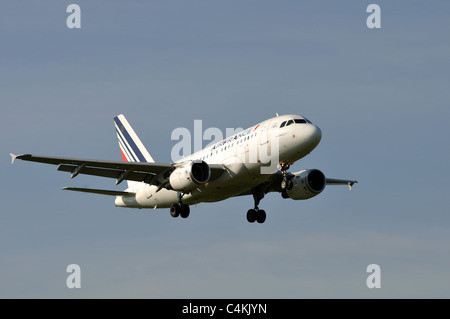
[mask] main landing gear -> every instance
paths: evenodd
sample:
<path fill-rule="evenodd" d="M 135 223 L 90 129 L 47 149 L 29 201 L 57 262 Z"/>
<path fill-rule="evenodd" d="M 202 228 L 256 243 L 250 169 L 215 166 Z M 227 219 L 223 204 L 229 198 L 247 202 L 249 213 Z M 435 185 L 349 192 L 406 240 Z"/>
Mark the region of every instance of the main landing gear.
<path fill-rule="evenodd" d="M 179 203 L 175 204 L 175 203 L 171 205 L 170 212 L 171 216 L 175 218 L 179 216 L 183 217 L 181 218 L 186 218 L 188 217 L 190 213 L 190 209 L 189 205 L 183 204 L 181 199 L 182 199 L 183 194 L 180 192 L 178 194 L 178 199 Z"/>
<path fill-rule="evenodd" d="M 260 200 L 264 197 L 264 193 L 265 192 L 260 189 L 253 189 L 252 191 L 254 199 L 255 206 L 254 209 L 249 209 L 247 213 L 247 221 L 253 224 L 256 220 L 258 223 L 264 223 L 266 219 L 266 213 L 264 210 L 260 210 L 258 206 L 260 202 Z"/>
<path fill-rule="evenodd" d="M 264 223 L 266 219 L 266 214 L 264 210 L 254 209 L 249 209 L 247 213 L 247 218 L 248 222 L 253 223 L 256 221 L 259 223 Z"/>
<path fill-rule="evenodd" d="M 186 218 L 188 217 L 190 213 L 190 209 L 189 205 L 183 204 L 173 204 L 170 209 L 170 213 L 172 217 L 177 218 L 175 217 L 181 216 L 182 218 Z"/>

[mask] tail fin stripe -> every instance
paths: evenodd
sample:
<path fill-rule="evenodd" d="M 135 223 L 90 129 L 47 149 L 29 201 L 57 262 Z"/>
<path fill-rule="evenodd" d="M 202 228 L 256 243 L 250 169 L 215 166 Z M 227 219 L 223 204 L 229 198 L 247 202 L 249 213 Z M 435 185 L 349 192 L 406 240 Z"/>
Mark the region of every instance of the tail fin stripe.
<path fill-rule="evenodd" d="M 123 154 L 126 157 L 127 161 L 134 162 L 136 161 L 134 156 L 133 155 L 129 150 L 127 146 L 123 143 L 122 138 L 118 132 L 117 131 L 117 135 L 120 149 Z"/>
<path fill-rule="evenodd" d="M 143 161 L 138 155 L 140 155 L 136 153 L 127 141 L 124 135 L 119 131 L 117 127 L 116 128 L 116 132 L 119 138 L 119 144 L 121 141 L 124 148 L 124 150 L 126 150 L 130 156 L 129 158 L 133 160 L 131 161 L 137 162 L 142 161 L 146 162 L 145 158 Z"/>
<path fill-rule="evenodd" d="M 121 151 L 122 160 L 125 162 L 126 162 L 130 161 L 128 159 L 122 150 L 121 148 L 120 152 Z"/>
<path fill-rule="evenodd" d="M 114 119 L 117 125 L 117 131 L 123 133 L 124 140 L 125 144 L 127 144 L 136 156 L 141 162 L 146 162 L 145 158 L 133 140 L 129 134 L 127 130 L 118 118 L 114 118 Z"/>
<path fill-rule="evenodd" d="M 123 161 L 132 162 L 148 162 L 153 163 L 155 162 L 140 139 L 123 114 L 118 114 L 114 119 L 114 123 L 119 146 L 121 154 Z M 138 182 L 127 180 L 127 183 L 129 188 L 138 183 Z M 125 177 L 126 173 L 125 171 L 118 179 L 118 183 Z"/>
<path fill-rule="evenodd" d="M 138 158 L 136 155 L 126 142 L 125 138 L 120 134 L 119 130 L 116 129 L 116 132 L 118 137 L 119 145 L 121 148 L 125 153 L 126 154 L 129 161 L 137 162 L 136 158 L 137 159 Z"/>

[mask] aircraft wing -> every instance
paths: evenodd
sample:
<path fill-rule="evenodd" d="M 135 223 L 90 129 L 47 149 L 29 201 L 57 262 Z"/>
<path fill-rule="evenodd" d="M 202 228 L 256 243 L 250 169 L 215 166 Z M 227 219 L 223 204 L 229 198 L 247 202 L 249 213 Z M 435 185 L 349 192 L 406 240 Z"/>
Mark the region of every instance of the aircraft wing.
<path fill-rule="evenodd" d="M 59 165 L 58 170 L 71 173 L 71 178 L 75 177 L 79 174 L 84 174 L 112 178 L 116 178 L 116 184 L 120 183 L 124 180 L 129 180 L 147 183 L 151 185 L 157 185 L 162 187 L 166 187 L 168 182 L 168 175 L 180 164 L 170 163 L 129 162 L 84 159 L 60 157 L 40 156 L 29 154 L 17 155 L 11 154 L 12 162 L 16 159 L 49 164 Z M 215 179 L 225 171 L 223 165 L 214 165 L 209 165 L 211 172 L 211 180 Z"/>
<path fill-rule="evenodd" d="M 281 182 L 283 177 L 280 171 L 278 171 L 272 174 L 271 178 L 254 188 L 255 189 L 259 189 L 262 193 L 266 194 L 270 192 L 281 192 Z M 339 179 L 329 178 L 325 179 L 327 185 L 348 185 L 351 191 L 353 185 L 358 182 L 355 180 Z M 252 195 L 253 190 L 249 189 L 236 196 Z M 291 177 L 294 174 L 290 173 Z"/>
<path fill-rule="evenodd" d="M 356 183 L 359 183 L 355 180 L 335 179 L 333 178 L 326 178 L 326 184 L 329 185 L 348 185 L 350 190 L 351 190 L 353 185 Z"/>

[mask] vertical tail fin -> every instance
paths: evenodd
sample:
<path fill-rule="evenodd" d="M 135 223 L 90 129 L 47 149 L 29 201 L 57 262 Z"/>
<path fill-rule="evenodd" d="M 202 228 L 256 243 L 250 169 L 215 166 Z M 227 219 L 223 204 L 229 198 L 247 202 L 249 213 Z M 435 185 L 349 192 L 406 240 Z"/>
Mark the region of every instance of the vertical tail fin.
<path fill-rule="evenodd" d="M 131 126 L 126 119 L 124 115 L 120 114 L 114 118 L 116 132 L 123 161 L 134 162 L 155 162 Z M 128 184 L 130 187 L 133 182 L 128 181 Z"/>

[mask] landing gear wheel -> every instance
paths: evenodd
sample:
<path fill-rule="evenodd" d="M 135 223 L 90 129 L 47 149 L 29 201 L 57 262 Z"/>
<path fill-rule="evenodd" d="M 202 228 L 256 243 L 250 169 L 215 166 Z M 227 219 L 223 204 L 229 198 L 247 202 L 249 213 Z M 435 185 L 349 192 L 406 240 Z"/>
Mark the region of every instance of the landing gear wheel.
<path fill-rule="evenodd" d="M 184 204 L 181 204 L 180 209 L 180 215 L 182 218 L 186 218 L 188 217 L 190 213 L 190 209 L 188 205 Z"/>
<path fill-rule="evenodd" d="M 290 190 L 293 188 L 294 184 L 292 180 L 291 179 L 287 181 L 287 189 Z"/>
<path fill-rule="evenodd" d="M 256 210 L 252 209 L 249 209 L 247 213 L 247 218 L 248 222 L 253 223 L 255 222 L 257 218 L 257 214 Z"/>
<path fill-rule="evenodd" d="M 279 165 L 281 171 L 282 177 L 281 185 L 281 189 L 283 192 L 287 190 L 291 190 L 293 187 L 293 183 L 291 179 L 292 178 L 292 174 L 289 173 L 288 170 L 290 166 L 290 163 L 284 163 L 280 162 Z"/>
<path fill-rule="evenodd" d="M 287 180 L 285 179 L 283 179 L 281 183 L 281 187 L 282 191 L 285 191 L 287 187 Z"/>
<path fill-rule="evenodd" d="M 281 183 L 281 187 L 282 191 L 289 190 L 290 190 L 293 188 L 293 184 L 294 185 L 292 180 L 290 179 L 288 180 L 284 177 Z"/>
<path fill-rule="evenodd" d="M 266 218 L 266 214 L 264 210 L 258 210 L 256 213 L 256 221 L 261 224 L 265 222 Z"/>
<path fill-rule="evenodd" d="M 173 204 L 170 209 L 170 212 L 171 216 L 175 218 L 179 216 L 180 214 L 180 210 L 181 212 L 180 206 L 177 204 Z"/>
<path fill-rule="evenodd" d="M 264 210 L 260 210 L 258 206 L 259 206 L 260 201 L 264 196 L 264 194 L 268 192 L 265 188 L 260 186 L 261 187 L 253 188 L 252 191 L 254 202 L 254 207 L 253 209 L 249 209 L 247 213 L 247 218 L 248 222 L 253 223 L 256 221 L 259 223 L 264 223 L 266 219 L 266 214 Z M 288 180 L 285 178 L 283 178 L 283 180 Z"/>

